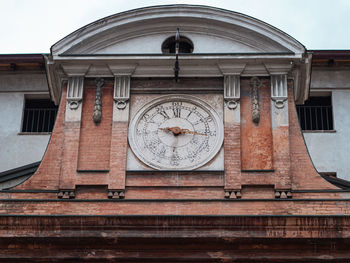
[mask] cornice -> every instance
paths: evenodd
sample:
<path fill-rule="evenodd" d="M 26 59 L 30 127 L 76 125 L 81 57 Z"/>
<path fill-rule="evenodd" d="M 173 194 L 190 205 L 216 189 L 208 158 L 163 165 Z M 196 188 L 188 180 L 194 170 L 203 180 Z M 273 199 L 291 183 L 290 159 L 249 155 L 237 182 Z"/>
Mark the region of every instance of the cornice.
<path fill-rule="evenodd" d="M 139 56 L 135 57 L 131 56 L 105 57 L 84 56 L 70 57 L 72 56 L 55 61 L 56 66 L 60 65 L 66 77 L 83 75 L 87 77 L 93 77 L 97 76 L 112 77 L 118 75 L 129 75 L 133 77 L 171 77 L 175 74 L 173 70 L 175 59 L 173 56 Z M 255 56 L 231 56 L 208 55 L 204 56 L 194 56 L 180 57 L 180 77 L 221 77 L 224 75 L 235 75 L 250 76 L 254 75 L 261 76 L 267 76 L 273 74 L 281 74 L 280 71 L 286 74 L 291 70 L 293 64 L 300 64 L 300 60 L 292 56 L 271 56 L 267 55 Z"/>
<path fill-rule="evenodd" d="M 217 28 L 211 34 L 224 35 L 228 29 L 237 29 L 243 33 L 239 35 L 246 35 L 253 34 L 256 41 L 260 41 L 264 42 L 263 38 L 271 40 L 271 44 L 276 43 L 288 50 L 297 54 L 304 53 L 305 49 L 303 45 L 287 34 L 268 24 L 254 18 L 238 13 L 230 11 L 206 6 L 184 5 L 172 5 L 168 6 L 159 6 L 143 8 L 113 15 L 94 22 L 77 30 L 52 46 L 51 50 L 53 55 L 63 54 L 74 47 L 88 45 L 91 41 L 95 43 L 109 43 L 113 37 L 118 37 L 122 31 L 125 38 L 132 37 L 128 33 L 132 32 L 133 36 L 138 34 L 137 28 L 147 26 L 149 35 L 153 32 L 148 29 L 154 28 L 155 32 L 159 31 L 158 26 L 164 24 L 169 23 L 173 25 L 173 22 L 184 22 L 184 26 L 188 24 L 193 28 L 197 26 L 197 31 L 202 32 L 201 25 L 206 21 Z M 161 28 L 162 33 L 167 28 Z M 242 42 L 247 42 L 247 39 L 243 39 Z M 239 39 L 238 34 L 235 38 Z"/>

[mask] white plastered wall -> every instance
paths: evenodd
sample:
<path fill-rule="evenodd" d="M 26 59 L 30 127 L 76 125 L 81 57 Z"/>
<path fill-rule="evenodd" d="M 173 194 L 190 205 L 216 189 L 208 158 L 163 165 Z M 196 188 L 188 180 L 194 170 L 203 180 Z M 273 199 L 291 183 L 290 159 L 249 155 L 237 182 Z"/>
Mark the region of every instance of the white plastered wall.
<path fill-rule="evenodd" d="M 332 96 L 333 115 L 334 127 L 335 132 L 313 133 L 304 133 L 304 137 L 310 154 L 316 169 L 320 172 L 336 172 L 338 178 L 350 180 L 350 107 L 350 72 L 345 70 L 318 70 L 314 69 L 313 72 L 311 87 L 311 94 L 316 91 L 320 92 L 325 91 L 331 92 Z"/>
<path fill-rule="evenodd" d="M 47 146 L 50 136 L 49 134 L 43 135 L 21 135 L 22 120 L 25 96 L 27 94 L 33 97 L 36 93 L 40 96 L 48 96 L 48 89 L 43 79 L 45 80 L 45 76 L 34 76 L 13 74 L 15 75 L 4 77 L 0 75 L 0 120 L 0 172 L 26 165 L 41 160 Z M 27 85 L 22 84 L 25 83 L 30 83 L 31 88 Z"/>

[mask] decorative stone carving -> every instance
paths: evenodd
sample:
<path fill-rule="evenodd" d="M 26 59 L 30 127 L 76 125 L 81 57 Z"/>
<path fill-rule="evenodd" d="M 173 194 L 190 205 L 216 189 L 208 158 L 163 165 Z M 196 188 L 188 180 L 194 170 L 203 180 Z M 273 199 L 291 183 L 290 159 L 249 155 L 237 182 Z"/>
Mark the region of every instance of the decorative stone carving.
<path fill-rule="evenodd" d="M 74 190 L 60 190 L 58 194 L 58 198 L 61 199 L 73 199 L 75 198 L 75 194 Z"/>
<path fill-rule="evenodd" d="M 233 110 L 237 108 L 239 102 L 240 96 L 240 76 L 238 75 L 226 75 L 224 78 L 224 94 L 225 104 L 227 108 Z"/>
<path fill-rule="evenodd" d="M 127 104 L 130 97 L 130 76 L 115 76 L 114 87 L 114 100 L 116 104 L 116 108 L 119 110 L 123 110 L 125 109 Z"/>
<path fill-rule="evenodd" d="M 68 80 L 67 96 L 67 100 L 69 107 L 71 110 L 75 110 L 79 108 L 79 104 L 80 105 L 83 98 L 83 96 L 84 76 L 76 76 L 72 77 L 69 77 Z"/>
<path fill-rule="evenodd" d="M 109 190 L 108 194 L 108 198 L 111 199 L 123 199 L 125 198 L 125 194 L 124 190 Z"/>
<path fill-rule="evenodd" d="M 271 99 L 276 103 L 274 103 L 276 108 L 280 109 L 284 108 L 284 102 L 287 100 L 288 96 L 287 78 L 287 74 L 282 74 L 284 75 L 271 75 Z"/>
<path fill-rule="evenodd" d="M 102 114 L 102 107 L 101 92 L 101 88 L 102 88 L 104 84 L 104 80 L 101 78 L 96 78 L 95 82 L 96 86 L 96 93 L 94 107 L 93 117 L 93 121 L 97 124 L 101 122 Z"/>
<path fill-rule="evenodd" d="M 276 190 L 275 193 L 275 198 L 278 199 L 283 199 L 292 198 L 292 193 L 288 190 Z"/>
<path fill-rule="evenodd" d="M 240 190 L 226 190 L 225 193 L 225 198 L 228 199 L 239 199 L 243 196 L 242 195 Z"/>
<path fill-rule="evenodd" d="M 261 82 L 259 78 L 257 77 L 252 77 L 250 81 L 251 88 L 250 90 L 251 94 L 252 116 L 252 121 L 257 124 L 260 122 L 260 114 L 259 95 L 259 89 L 261 85 Z"/>

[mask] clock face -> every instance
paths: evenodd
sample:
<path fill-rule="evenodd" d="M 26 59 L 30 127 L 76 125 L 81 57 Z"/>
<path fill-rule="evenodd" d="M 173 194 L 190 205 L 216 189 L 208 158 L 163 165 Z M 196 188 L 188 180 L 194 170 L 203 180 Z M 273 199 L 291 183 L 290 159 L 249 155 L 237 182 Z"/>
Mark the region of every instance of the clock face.
<path fill-rule="evenodd" d="M 163 170 L 189 170 L 197 168 L 203 165 L 212 159 L 220 149 L 223 141 L 223 126 L 222 121 L 214 109 L 210 107 L 207 103 L 195 97 L 184 95 L 172 95 L 161 97 L 147 104 L 139 110 L 131 122 L 129 128 L 129 142 L 132 149 L 136 156 L 147 165 L 156 169 Z"/>

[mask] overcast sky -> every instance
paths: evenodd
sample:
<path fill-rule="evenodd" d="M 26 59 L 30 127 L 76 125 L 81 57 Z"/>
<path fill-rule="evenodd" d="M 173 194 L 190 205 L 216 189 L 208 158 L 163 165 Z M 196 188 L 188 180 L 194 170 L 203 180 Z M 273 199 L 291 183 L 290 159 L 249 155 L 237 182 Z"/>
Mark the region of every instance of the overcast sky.
<path fill-rule="evenodd" d="M 0 34 L 1 38 L 0 45 L 0 54 L 17 53 L 49 53 L 52 45 L 70 33 L 89 23 L 104 17 L 127 10 L 148 6 L 167 4 L 196 4 L 207 5 L 226 9 L 242 13 L 257 18 L 274 26 L 287 33 L 299 41 L 309 49 L 350 49 L 350 0 L 221 0 L 162 1 L 152 0 L 146 1 L 132 0 L 16 0 L 0 0 Z"/>

